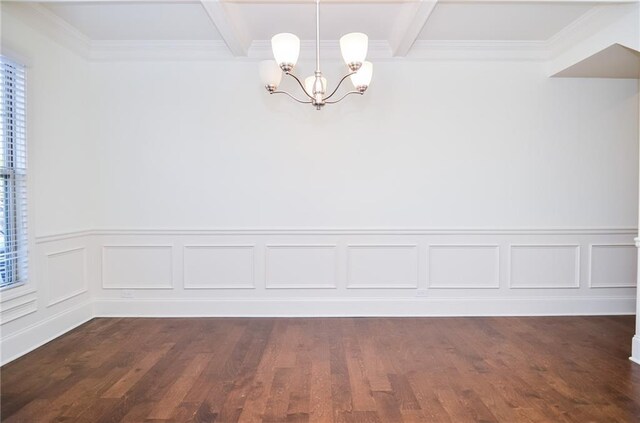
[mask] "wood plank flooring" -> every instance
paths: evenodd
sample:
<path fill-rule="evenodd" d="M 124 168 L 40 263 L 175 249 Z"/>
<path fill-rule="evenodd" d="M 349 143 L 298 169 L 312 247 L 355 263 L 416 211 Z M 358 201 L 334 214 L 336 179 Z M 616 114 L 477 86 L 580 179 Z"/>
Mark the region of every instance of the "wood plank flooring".
<path fill-rule="evenodd" d="M 628 361 L 634 328 L 633 316 L 616 317 L 433 318 L 248 319 L 95 319 L 1 369 L 1 421 L 8 422 L 335 422 L 345 423 L 444 422 L 456 423 L 477 422 L 640 422 L 640 366 Z"/>

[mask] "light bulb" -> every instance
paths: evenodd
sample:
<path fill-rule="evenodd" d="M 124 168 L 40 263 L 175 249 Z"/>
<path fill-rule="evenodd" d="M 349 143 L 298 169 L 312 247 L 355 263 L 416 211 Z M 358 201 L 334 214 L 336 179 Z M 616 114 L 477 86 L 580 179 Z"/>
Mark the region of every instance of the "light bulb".
<path fill-rule="evenodd" d="M 277 64 L 285 71 L 290 71 L 296 66 L 300 51 L 300 39 L 292 33 L 281 33 L 272 37 L 271 44 L 272 42 L 272 50 Z"/>
<path fill-rule="evenodd" d="M 275 60 L 266 60 L 259 63 L 259 72 L 262 82 L 269 91 L 275 90 L 279 85 L 281 81 L 282 77 L 282 71 L 278 65 Z"/>
<path fill-rule="evenodd" d="M 341 37 L 340 42 L 340 47 L 343 58 L 348 67 L 353 71 L 357 70 L 365 60 L 368 48 L 368 35 L 361 33 L 350 33 Z"/>
<path fill-rule="evenodd" d="M 372 62 L 365 61 L 357 72 L 350 77 L 352 82 L 357 91 L 364 92 L 368 87 L 372 79 L 373 67 Z"/>
<path fill-rule="evenodd" d="M 314 96 L 314 84 L 316 80 L 316 76 L 310 76 L 305 79 L 305 88 L 309 95 Z M 326 93 L 327 82 L 326 78 L 322 77 L 321 78 L 321 90 L 319 91 L 322 95 Z"/>

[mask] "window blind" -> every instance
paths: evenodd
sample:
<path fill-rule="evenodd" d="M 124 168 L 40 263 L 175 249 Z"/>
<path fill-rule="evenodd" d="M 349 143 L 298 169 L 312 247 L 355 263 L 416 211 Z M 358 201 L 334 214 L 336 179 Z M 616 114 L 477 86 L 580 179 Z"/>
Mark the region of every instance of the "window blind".
<path fill-rule="evenodd" d="M 22 284 L 27 281 L 28 259 L 27 222 L 27 172 L 26 142 L 25 71 L 24 66 L 0 55 L 0 213 L 0 288 Z"/>

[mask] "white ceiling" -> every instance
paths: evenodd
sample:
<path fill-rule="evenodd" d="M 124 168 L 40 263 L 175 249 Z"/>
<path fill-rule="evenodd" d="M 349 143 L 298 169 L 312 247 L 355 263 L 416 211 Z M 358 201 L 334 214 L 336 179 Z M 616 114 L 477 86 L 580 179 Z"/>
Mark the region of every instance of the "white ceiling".
<path fill-rule="evenodd" d="M 66 1 L 42 2 L 42 5 L 93 40 L 221 40 L 220 34 L 200 1 L 146 1 L 131 2 L 119 0 L 83 2 Z M 453 2 L 440 0 L 417 38 L 424 40 L 547 40 L 599 3 L 593 1 L 543 2 L 470 1 Z M 367 33 L 372 40 L 388 40 L 404 26 L 408 25 L 420 2 L 391 0 L 355 0 L 340 2 L 334 0 L 321 5 L 322 39 L 333 40 L 348 32 L 359 31 Z M 231 26 L 244 32 L 243 36 L 251 40 L 267 40 L 277 32 L 294 32 L 303 39 L 313 39 L 315 35 L 314 3 L 307 0 L 239 1 L 221 1 Z"/>
<path fill-rule="evenodd" d="M 426 58 L 470 58 L 474 57 L 546 60 L 571 43 L 592 33 L 619 14 L 628 12 L 639 0 L 321 0 L 321 36 L 324 55 L 339 58 L 337 41 L 343 34 L 356 31 L 367 33 L 370 39 L 369 58 L 384 59 L 393 57 Z M 239 57 L 266 58 L 271 56 L 270 38 L 278 32 L 293 32 L 303 40 L 303 49 L 308 53 L 315 49 L 315 0 L 0 0 L 3 10 L 18 14 L 49 32 L 54 38 L 92 60 L 185 58 L 200 59 Z"/>
<path fill-rule="evenodd" d="M 382 3 L 333 3 L 321 4 L 321 39 L 337 40 L 343 35 L 350 32 L 364 32 L 373 40 L 387 40 L 404 12 L 414 8 L 416 4 L 396 2 Z M 243 22 L 249 33 L 250 38 L 254 40 L 265 40 L 280 32 L 290 32 L 296 34 L 302 39 L 310 40 L 315 38 L 315 3 L 290 3 L 262 4 L 250 3 L 227 3 L 227 9 L 232 20 Z"/>
<path fill-rule="evenodd" d="M 424 28 L 420 34 L 419 39 L 434 40 L 495 40 L 544 41 L 549 39 L 592 8 L 594 4 L 580 3 L 547 2 L 543 3 L 476 3 L 467 2 L 463 3 L 443 3 L 437 4 Z"/>
<path fill-rule="evenodd" d="M 51 2 L 43 5 L 80 31 L 89 38 L 93 40 L 195 40 L 220 39 L 220 35 L 208 16 L 200 2 L 161 3 L 153 2 L 135 3 L 115 2 L 111 3 L 105 2 L 79 3 L 73 2 Z"/>

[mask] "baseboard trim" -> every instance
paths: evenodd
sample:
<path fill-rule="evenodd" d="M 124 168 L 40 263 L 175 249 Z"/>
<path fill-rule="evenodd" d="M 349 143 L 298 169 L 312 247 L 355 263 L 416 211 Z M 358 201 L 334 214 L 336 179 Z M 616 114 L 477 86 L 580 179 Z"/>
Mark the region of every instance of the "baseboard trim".
<path fill-rule="evenodd" d="M 4 365 L 32 351 L 92 319 L 93 318 L 92 301 L 86 302 L 37 322 L 23 329 L 0 340 L 0 365 Z"/>
<path fill-rule="evenodd" d="M 548 297 L 544 298 L 499 298 L 395 299 L 376 298 L 340 299 L 168 299 L 97 299 L 94 303 L 95 317 L 439 317 L 478 316 L 561 316 L 584 315 L 631 315 L 635 313 L 635 297 L 590 297 L 584 298 Z"/>

